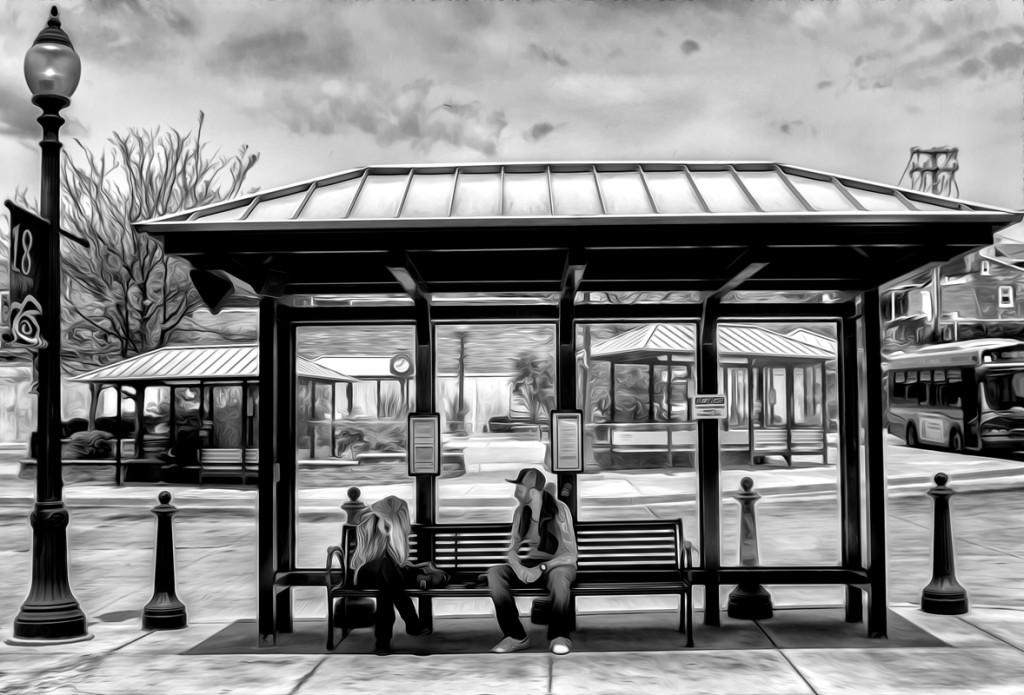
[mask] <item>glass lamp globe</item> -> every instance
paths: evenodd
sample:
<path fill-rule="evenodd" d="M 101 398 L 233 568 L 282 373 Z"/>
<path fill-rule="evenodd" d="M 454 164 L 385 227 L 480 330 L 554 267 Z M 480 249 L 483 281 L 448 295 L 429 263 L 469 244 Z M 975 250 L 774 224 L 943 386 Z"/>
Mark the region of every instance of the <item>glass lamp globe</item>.
<path fill-rule="evenodd" d="M 24 69 L 26 81 L 34 96 L 61 96 L 70 98 L 77 88 L 81 74 L 81 62 L 67 35 L 61 28 L 56 7 L 52 7 L 47 27 L 42 30 L 25 56 Z"/>

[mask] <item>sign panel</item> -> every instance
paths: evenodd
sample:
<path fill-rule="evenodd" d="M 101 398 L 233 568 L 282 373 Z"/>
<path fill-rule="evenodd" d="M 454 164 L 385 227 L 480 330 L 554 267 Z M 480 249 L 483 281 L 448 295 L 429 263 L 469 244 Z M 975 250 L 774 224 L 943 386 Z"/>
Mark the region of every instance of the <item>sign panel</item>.
<path fill-rule="evenodd" d="M 440 417 L 438 413 L 415 413 L 408 416 L 407 455 L 410 476 L 427 475 L 440 475 Z"/>
<path fill-rule="evenodd" d="M 692 406 L 691 411 L 695 420 L 706 419 L 723 419 L 727 417 L 726 397 L 722 394 L 705 394 L 703 395 L 695 395 L 692 399 Z"/>
<path fill-rule="evenodd" d="M 552 460 L 551 469 L 553 473 L 578 473 L 583 471 L 582 422 L 582 411 L 576 410 L 552 411 L 551 418 L 551 440 Z"/>
<path fill-rule="evenodd" d="M 40 293 L 45 292 L 43 275 L 50 236 L 50 223 L 8 200 L 4 202 L 9 211 L 11 229 L 10 240 L 10 274 L 9 345 L 35 349 L 45 345 L 40 332 L 43 319 Z"/>

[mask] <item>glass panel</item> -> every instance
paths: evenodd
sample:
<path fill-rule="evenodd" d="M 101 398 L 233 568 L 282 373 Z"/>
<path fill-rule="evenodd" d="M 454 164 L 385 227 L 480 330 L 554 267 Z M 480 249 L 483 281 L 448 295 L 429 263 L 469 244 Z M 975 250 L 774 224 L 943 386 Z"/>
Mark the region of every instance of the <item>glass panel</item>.
<path fill-rule="evenodd" d="M 603 197 L 607 214 L 649 214 L 655 212 L 652 208 L 639 173 L 635 172 L 598 172 Z"/>
<path fill-rule="evenodd" d="M 417 174 L 413 177 L 405 203 L 401 213 L 402 217 L 447 217 L 454 183 L 454 174 Z"/>
<path fill-rule="evenodd" d="M 728 292 L 722 299 L 723 303 L 748 303 L 752 304 L 761 303 L 831 303 L 852 301 L 857 295 L 854 291 L 830 291 L 826 292 L 808 291 L 740 291 Z"/>
<path fill-rule="evenodd" d="M 736 499 L 743 479 L 749 477 L 762 498 L 755 505 L 758 540 L 757 565 L 767 567 L 790 566 L 840 566 L 842 543 L 839 496 L 840 470 L 838 333 L 835 322 L 786 321 L 737 324 L 722 322 L 719 333 L 719 363 L 725 378 L 729 426 L 720 431 L 722 562 L 726 568 L 743 564 L 741 506 Z M 801 587 L 781 595 L 775 605 L 835 605 L 834 588 Z M 823 347 L 826 356 L 819 358 L 778 357 L 777 345 L 789 341 Z M 757 329 L 740 344 L 722 339 L 725 335 L 733 336 L 740 327 Z M 747 413 L 753 428 L 740 424 Z M 814 473 L 813 483 L 805 476 Z M 785 498 L 777 496 L 785 488 Z"/>
<path fill-rule="evenodd" d="M 501 214 L 500 209 L 500 175 L 496 173 L 492 174 L 462 174 L 458 177 L 452 216 L 473 217 L 496 216 Z"/>
<path fill-rule="evenodd" d="M 577 371 L 577 406 L 584 412 L 584 452 L 585 474 L 578 477 L 580 520 L 617 520 L 683 517 L 686 539 L 698 543 L 699 537 L 695 466 L 697 451 L 697 423 L 689 419 L 688 400 L 695 393 L 694 350 L 674 351 L 668 348 L 680 341 L 692 347 L 696 340 L 696 325 L 691 323 L 631 324 L 578 324 L 576 328 Z M 677 340 L 665 343 L 663 334 L 672 334 Z M 621 347 L 612 353 L 607 349 L 609 345 Z"/>
<path fill-rule="evenodd" d="M 361 181 L 360 177 L 357 177 L 326 186 L 319 187 L 314 191 L 300 214 L 299 219 L 340 219 L 345 217 Z"/>
<path fill-rule="evenodd" d="M 325 547 L 339 543 L 340 504 L 348 501 L 347 489 L 354 486 L 362 489 L 361 501 L 369 506 L 392 494 L 405 501 L 413 518 L 415 514 L 414 480 L 408 476 L 406 456 L 406 415 L 414 410 L 415 380 L 414 370 L 415 332 L 412 326 L 379 325 L 371 326 L 342 326 L 300 326 L 296 328 L 296 349 L 299 356 L 358 380 L 333 382 L 299 376 L 296 381 L 295 420 L 297 471 L 297 560 L 300 567 L 323 567 Z"/>
<path fill-rule="evenodd" d="M 545 305 L 550 306 L 558 304 L 560 300 L 560 295 L 556 293 L 524 293 L 520 294 L 506 293 L 492 293 L 455 292 L 451 293 L 432 293 L 431 300 L 435 303 L 464 304 L 536 305 Z"/>
<path fill-rule="evenodd" d="M 908 211 L 907 206 L 894 195 L 846 186 L 847 191 L 868 211 Z"/>
<path fill-rule="evenodd" d="M 244 201 L 239 206 L 215 213 L 196 218 L 205 222 L 210 221 L 229 221 L 238 220 L 248 207 L 249 201 Z"/>
<path fill-rule="evenodd" d="M 504 480 L 514 477 L 518 469 L 528 465 L 542 471 L 550 455 L 549 416 L 556 403 L 555 332 L 554 324 L 520 324 L 508 325 L 476 324 L 468 325 L 439 325 L 436 329 L 436 397 L 442 425 L 442 475 L 438 482 L 438 522 L 509 522 L 515 505 L 514 488 Z M 544 473 L 549 482 L 555 481 L 551 473 Z"/>
<path fill-rule="evenodd" d="M 909 198 L 911 202 L 918 211 L 939 211 L 944 212 L 955 211 L 959 209 L 955 204 L 951 203 L 951 206 L 944 206 L 927 202 L 924 202 L 913 198 Z"/>
<path fill-rule="evenodd" d="M 801 194 L 816 211 L 839 211 L 856 210 L 855 206 L 829 181 L 822 181 L 802 176 L 790 176 L 790 180 Z"/>
<path fill-rule="evenodd" d="M 775 171 L 739 171 L 738 175 L 762 209 L 767 212 L 807 211 L 805 207 L 780 178 Z"/>
<path fill-rule="evenodd" d="M 704 210 L 694 193 L 693 189 L 682 171 L 677 172 L 645 171 L 645 176 L 653 198 L 659 212 L 664 214 L 695 213 L 702 213 Z"/>
<path fill-rule="evenodd" d="M 212 390 L 213 428 L 210 437 L 212 448 L 242 448 L 242 386 L 214 386 Z"/>
<path fill-rule="evenodd" d="M 730 172 L 704 171 L 690 171 L 693 179 L 709 208 L 713 212 L 753 212 L 754 208 L 741 190 Z"/>
<path fill-rule="evenodd" d="M 551 207 L 546 172 L 520 174 L 506 173 L 504 179 L 503 215 L 515 216 L 551 215 Z"/>
<path fill-rule="evenodd" d="M 396 216 L 407 185 L 408 177 L 405 173 L 396 175 L 368 175 L 360 192 L 350 217 L 357 218 L 392 218 Z"/>
<path fill-rule="evenodd" d="M 594 177 L 591 172 L 582 172 L 562 173 L 552 172 L 551 177 L 552 189 L 554 200 L 555 215 L 595 215 L 602 214 L 601 201 L 599 197 Z"/>

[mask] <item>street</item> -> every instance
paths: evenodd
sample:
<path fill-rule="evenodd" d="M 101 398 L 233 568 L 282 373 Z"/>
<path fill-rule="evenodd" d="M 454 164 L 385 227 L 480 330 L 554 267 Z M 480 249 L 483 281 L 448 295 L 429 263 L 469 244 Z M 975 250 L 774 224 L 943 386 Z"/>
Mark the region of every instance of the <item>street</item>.
<path fill-rule="evenodd" d="M 100 487 L 104 503 L 86 504 L 77 484 L 66 487 L 71 522 L 68 530 L 71 586 L 90 621 L 112 622 L 135 620 L 152 593 L 154 518 L 150 511 L 162 486 Z M 190 622 L 256 616 L 256 531 L 254 490 L 191 489 L 170 487 L 180 511 L 174 519 L 178 596 L 187 605 Z M 1020 475 L 964 491 L 952 499 L 957 573 L 973 605 L 1024 607 L 1024 477 Z M 891 471 L 920 469 L 921 479 L 911 490 L 893 489 L 888 504 L 890 603 L 919 603 L 921 590 L 930 578 L 932 508 L 924 480 L 940 470 L 950 473 L 953 489 L 985 461 L 977 457 L 908 449 L 892 438 L 886 439 L 886 455 Z M 758 506 L 760 559 L 763 564 L 839 564 L 838 508 L 834 491 L 790 486 L 773 493 L 769 486 Z M 0 507 L 0 556 L 7 578 L 0 593 L 0 624 L 9 626 L 27 593 L 31 571 L 30 504 L 8 501 Z M 337 505 L 344 488 L 329 491 L 333 504 L 324 504 L 311 492 L 300 499 L 299 565 L 322 567 L 326 546 L 336 542 L 341 515 Z M 589 500 L 585 493 L 580 507 L 582 518 L 621 518 L 682 515 L 687 535 L 696 538 L 696 508 L 692 500 L 643 504 L 641 500 Z M 777 605 L 839 604 L 841 591 L 834 587 L 769 587 Z M 736 563 L 737 508 L 728 485 L 723 481 L 723 562 Z M 296 615 L 312 617 L 323 616 L 323 590 L 296 591 Z M 835 466 L 751 474 L 756 480 L 785 474 L 798 482 L 804 470 L 835 477 Z M 495 521 L 509 518 L 511 496 L 505 506 L 466 507 Z M 229 507 L 216 508 L 201 502 L 204 496 L 230 493 L 238 501 Z M 31 491 L 31 482 L 4 476 L 8 494 L 12 486 Z M 679 473 L 679 489 L 692 493 L 692 473 Z M 1013 461 L 995 462 L 1014 470 Z M 450 479 L 441 486 L 456 485 L 459 479 Z M 115 503 L 121 493 L 125 504 Z"/>

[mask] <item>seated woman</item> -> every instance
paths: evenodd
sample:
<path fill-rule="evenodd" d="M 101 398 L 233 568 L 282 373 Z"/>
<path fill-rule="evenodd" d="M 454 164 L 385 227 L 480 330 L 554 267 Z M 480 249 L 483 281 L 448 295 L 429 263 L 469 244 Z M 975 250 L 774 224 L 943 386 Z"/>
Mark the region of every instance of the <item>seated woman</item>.
<path fill-rule="evenodd" d="M 422 624 L 415 609 L 411 598 L 406 591 L 407 582 L 391 544 L 391 527 L 385 518 L 376 512 L 368 511 L 361 519 L 356 531 L 357 544 L 352 559 L 355 587 L 363 589 L 378 589 L 375 619 L 375 652 L 382 655 L 390 652 L 390 644 L 393 633 L 396 608 L 406 625 L 406 633 L 417 636 L 430 634 L 431 630 Z"/>
<path fill-rule="evenodd" d="M 370 510 L 382 516 L 390 524 L 390 540 L 392 553 L 406 581 L 406 586 L 425 588 L 429 586 L 440 586 L 446 584 L 449 576 L 430 562 L 412 563 L 409 541 L 412 529 L 408 503 L 403 499 L 393 495 L 383 498 L 370 506 Z"/>

